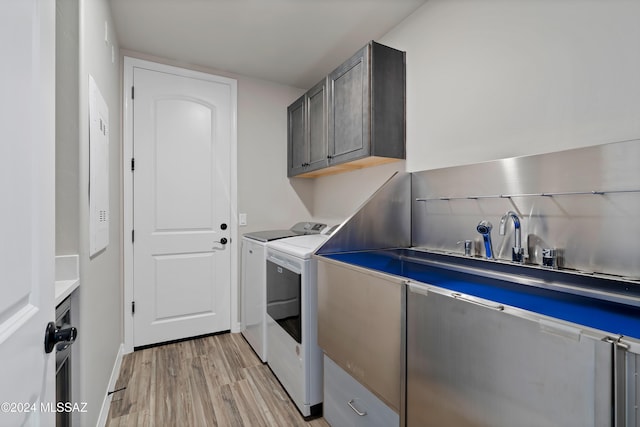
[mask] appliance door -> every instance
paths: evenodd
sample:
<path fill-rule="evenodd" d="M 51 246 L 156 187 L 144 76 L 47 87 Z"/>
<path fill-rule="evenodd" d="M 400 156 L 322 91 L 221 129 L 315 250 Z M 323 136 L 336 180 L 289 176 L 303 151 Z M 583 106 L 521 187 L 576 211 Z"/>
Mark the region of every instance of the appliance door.
<path fill-rule="evenodd" d="M 56 345 L 56 402 L 61 402 L 66 403 L 71 401 L 71 348 L 69 343 L 61 343 Z M 71 328 L 71 297 L 68 297 L 56 307 L 56 327 L 59 329 Z M 71 413 L 67 411 L 58 411 L 56 414 L 56 427 L 64 427 L 71 426 Z"/>
<path fill-rule="evenodd" d="M 274 320 L 297 342 L 301 344 L 302 340 L 301 296 L 302 272 L 293 270 L 283 262 L 271 258 L 267 260 L 266 272 L 267 294 L 267 314 Z"/>
<path fill-rule="evenodd" d="M 592 331 L 579 329 L 570 324 L 492 302 L 434 287 L 411 283 L 407 293 L 407 426 L 486 426 L 501 427 L 610 426 L 612 422 L 612 345 Z"/>

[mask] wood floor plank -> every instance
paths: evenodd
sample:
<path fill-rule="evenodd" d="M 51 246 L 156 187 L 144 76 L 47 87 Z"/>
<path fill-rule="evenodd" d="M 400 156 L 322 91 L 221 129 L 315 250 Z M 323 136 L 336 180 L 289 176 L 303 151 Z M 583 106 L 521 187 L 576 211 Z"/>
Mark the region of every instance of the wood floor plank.
<path fill-rule="evenodd" d="M 238 354 L 241 359 L 242 366 L 246 367 L 263 365 L 261 361 L 253 351 L 247 341 L 243 338 L 242 334 L 228 334 L 237 350 Z"/>
<path fill-rule="evenodd" d="M 108 427 L 171 426 L 270 427 L 295 427 L 300 426 L 329 427 L 323 418 L 305 421 L 269 368 L 259 360 L 241 334 L 222 334 L 140 350 L 124 356 L 115 389 L 125 388 L 113 395 L 107 423 Z"/>
<path fill-rule="evenodd" d="M 176 359 L 176 354 L 171 351 L 176 347 L 163 346 L 161 347 L 155 347 L 156 373 L 156 394 L 155 398 L 156 412 L 156 419 L 161 421 L 169 425 L 177 423 L 177 406 L 179 402 L 180 391 L 178 387 L 177 375 L 179 374 L 179 366 Z"/>
<path fill-rule="evenodd" d="M 224 384 L 220 389 L 220 394 L 222 398 L 223 404 L 223 408 L 231 426 L 240 426 L 244 425 L 242 418 L 239 411 L 239 408 L 231 390 L 231 384 Z"/>
<path fill-rule="evenodd" d="M 265 365 L 261 365 L 247 371 L 250 376 L 252 385 L 254 386 L 256 395 L 261 398 L 257 400 L 262 402 L 261 409 L 272 416 L 267 417 L 270 421 L 268 425 L 276 427 L 284 425 L 291 426 L 300 426 L 306 424 L 293 403 L 268 367 Z"/>
<path fill-rule="evenodd" d="M 259 411 L 255 396 L 251 387 L 246 379 L 236 382 L 231 385 L 231 390 L 243 421 L 243 425 L 250 426 L 263 426 L 267 425 L 262 413 Z"/>
<path fill-rule="evenodd" d="M 210 396 L 202 362 L 202 355 L 192 359 L 191 368 L 189 372 L 189 386 L 191 390 L 193 418 L 196 425 L 207 426 L 217 426 L 214 407 Z"/>

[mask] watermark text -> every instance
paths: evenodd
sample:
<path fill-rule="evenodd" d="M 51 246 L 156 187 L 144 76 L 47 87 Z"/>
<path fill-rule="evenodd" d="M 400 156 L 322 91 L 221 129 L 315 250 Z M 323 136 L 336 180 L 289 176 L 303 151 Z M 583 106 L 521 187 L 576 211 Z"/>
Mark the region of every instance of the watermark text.
<path fill-rule="evenodd" d="M 87 412 L 87 402 L 16 402 L 2 402 L 0 405 L 0 413 L 26 413 L 31 412 L 54 413 L 59 413 L 63 412 L 68 413 L 78 412 L 85 413 Z"/>

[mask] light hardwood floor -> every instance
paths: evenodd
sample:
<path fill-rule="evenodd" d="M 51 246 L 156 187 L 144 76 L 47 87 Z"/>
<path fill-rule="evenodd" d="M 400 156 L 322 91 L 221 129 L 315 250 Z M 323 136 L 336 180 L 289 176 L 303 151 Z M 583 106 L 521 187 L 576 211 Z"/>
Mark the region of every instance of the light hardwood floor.
<path fill-rule="evenodd" d="M 306 423 L 268 367 L 261 362 L 240 334 L 228 333 L 141 350 L 124 356 L 120 373 L 115 389 L 126 388 L 114 393 L 106 427 L 131 426 L 278 426 L 298 426 L 329 427 L 322 417 Z"/>

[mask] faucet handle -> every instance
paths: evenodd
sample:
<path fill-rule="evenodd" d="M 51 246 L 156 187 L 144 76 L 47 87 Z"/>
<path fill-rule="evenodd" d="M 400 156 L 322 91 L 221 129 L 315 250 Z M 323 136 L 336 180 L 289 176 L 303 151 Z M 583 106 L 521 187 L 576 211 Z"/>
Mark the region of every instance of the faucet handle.
<path fill-rule="evenodd" d="M 465 243 L 464 244 L 464 255 L 467 256 L 475 256 L 475 248 L 474 241 L 472 240 L 465 240 L 463 241 L 458 241 L 457 244 Z"/>
<path fill-rule="evenodd" d="M 517 262 L 523 264 L 525 260 L 524 252 L 524 248 L 520 247 L 512 247 L 512 261 Z"/>
<path fill-rule="evenodd" d="M 501 218 L 499 226 L 499 234 L 501 235 L 505 235 L 506 231 L 506 220 L 507 220 L 509 216 L 506 214 L 501 217 Z"/>
<path fill-rule="evenodd" d="M 558 258 L 558 253 L 557 249 L 553 248 L 543 248 L 542 250 L 543 258 L 542 265 L 547 268 L 556 269 L 558 268 L 558 264 L 557 260 Z"/>

